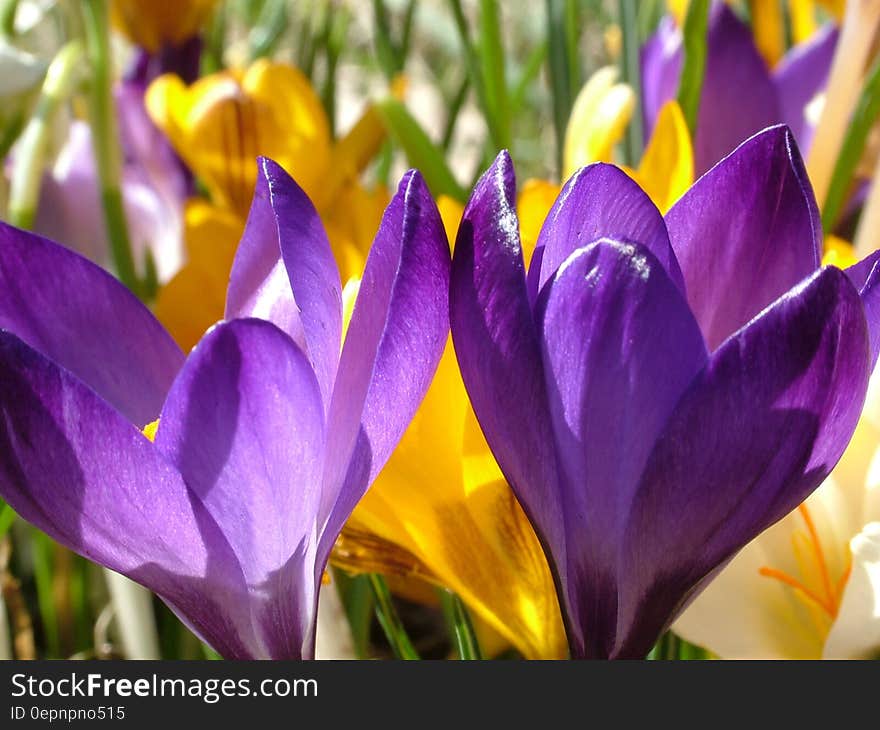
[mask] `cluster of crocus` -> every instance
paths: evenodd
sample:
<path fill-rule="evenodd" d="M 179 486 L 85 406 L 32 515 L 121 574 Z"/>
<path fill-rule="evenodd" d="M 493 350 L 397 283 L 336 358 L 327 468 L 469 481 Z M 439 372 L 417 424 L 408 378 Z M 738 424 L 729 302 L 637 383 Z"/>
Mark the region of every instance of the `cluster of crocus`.
<path fill-rule="evenodd" d="M 417 172 L 406 175 L 385 214 L 370 255 L 345 340 L 341 347 L 342 303 L 339 276 L 320 219 L 305 194 L 279 167 L 264 159 L 254 201 L 230 281 L 226 321 L 212 328 L 186 358 L 146 308 L 104 271 L 54 243 L 4 225 L 0 232 L 0 414 L 0 490 L 16 511 L 64 545 L 151 588 L 192 630 L 228 658 L 309 658 L 313 653 L 318 586 L 331 548 L 346 518 L 385 462 L 429 384 L 447 334 L 448 247 L 437 210 Z"/>
<path fill-rule="evenodd" d="M 880 348 L 880 251 L 858 261 L 842 230 L 819 220 L 829 171 L 803 165 L 800 148 L 828 155 L 830 87 L 859 13 L 850 10 L 843 28 L 815 26 L 812 1 L 789 3 L 790 33 L 780 4 L 749 3 L 749 20 L 721 0 L 710 5 L 699 113 L 688 120 L 677 100 L 685 57 L 687 0 L 677 1 L 641 50 L 641 84 L 610 66 L 598 69 L 572 100 L 567 130 L 557 123 L 561 179 L 529 179 L 518 192 L 511 157 L 503 150 L 467 196 L 458 181 L 435 199 L 418 171 L 408 171 L 392 199 L 386 189 L 393 144 L 376 170 L 363 174 L 388 136 L 413 158 L 411 145 L 431 145 L 369 104 L 347 135 L 338 139 L 312 73 L 266 58 L 199 77 L 200 35 L 216 1 L 144 4 L 114 0 L 115 21 L 139 49 L 115 96 L 122 156 L 117 182 L 137 266 L 132 293 L 107 273 L 112 228 L 94 128 L 75 119 L 65 148 L 43 180 L 32 234 L 0 223 L 0 495 L 19 515 L 70 549 L 149 588 L 201 639 L 226 658 L 313 658 L 319 599 L 329 563 L 350 573 L 384 573 L 399 595 L 453 604 L 455 631 L 474 632 L 489 657 L 512 645 L 525 658 L 644 658 L 668 629 L 722 657 L 875 656 L 880 648 L 880 419 L 871 378 Z M 845 196 L 865 247 L 871 208 L 862 164 Z M 394 646 L 393 617 L 374 578 L 380 623 Z M 621 165 L 618 145 L 633 126 L 646 128 Z M 852 65 L 860 87 L 867 72 L 868 43 Z M 417 151 L 429 181 L 437 180 L 437 157 Z"/>

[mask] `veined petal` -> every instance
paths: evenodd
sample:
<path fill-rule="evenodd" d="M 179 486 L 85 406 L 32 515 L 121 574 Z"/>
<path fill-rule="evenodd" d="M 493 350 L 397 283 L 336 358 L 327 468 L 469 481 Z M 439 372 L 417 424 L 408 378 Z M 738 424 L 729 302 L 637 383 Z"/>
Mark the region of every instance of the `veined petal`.
<path fill-rule="evenodd" d="M 237 559 L 200 501 L 191 494 L 176 469 L 159 454 L 141 432 L 68 371 L 61 368 L 8 332 L 0 332 L 0 494 L 21 516 L 65 546 L 150 588 L 169 603 L 192 628 L 228 659 L 256 656 L 246 603 L 246 589 Z"/>
<path fill-rule="evenodd" d="M 651 455 L 633 504 L 620 555 L 620 604 L 614 657 L 644 656 L 666 625 L 713 573 L 750 540 L 796 507 L 825 479 L 842 454 L 859 418 L 867 386 L 870 362 L 867 327 L 857 292 L 841 270 L 827 267 L 778 300 L 712 354 L 709 365 L 680 401 Z"/>
<path fill-rule="evenodd" d="M 622 170 L 612 165 L 597 163 L 580 170 L 567 182 L 546 219 L 537 243 L 535 261 L 540 261 L 540 272 L 536 283 L 534 273 L 529 272 L 530 286 L 530 295 L 535 295 L 554 274 L 571 253 L 587 244 L 600 238 L 637 242 L 649 249 L 659 261 L 675 284 L 683 291 L 684 287 L 681 271 L 672 248 L 662 215 L 646 193 Z"/>
<path fill-rule="evenodd" d="M 674 284 L 657 258 L 644 246 L 604 240 L 573 253 L 542 292 L 536 308 L 553 424 L 563 479 L 564 528 L 568 559 L 563 598 L 569 621 L 569 640 L 574 657 L 600 657 L 612 654 L 612 646 L 602 643 L 615 635 L 617 550 L 625 527 L 625 518 L 651 448 L 682 394 L 709 358 L 699 328 L 680 289 Z M 562 526 L 541 524 L 539 528 L 544 534 Z M 520 498 L 527 503 L 533 500 L 519 488 Z"/>
<path fill-rule="evenodd" d="M 248 587 L 248 603 L 262 658 L 289 659 L 309 658 L 313 653 L 315 615 L 320 574 L 314 564 L 324 440 L 323 405 L 316 378 L 304 353 L 272 323 L 250 319 L 221 323 L 210 331 L 191 354 L 170 392 L 160 422 L 154 445 L 181 473 L 191 491 L 199 498 L 236 554 Z"/>
<path fill-rule="evenodd" d="M 121 284 L 104 270 L 69 250 L 46 239 L 0 223 L 0 329 L 9 331 L 78 377 L 139 428 L 154 420 L 160 412 L 166 394 L 184 359 L 181 351 L 151 313 Z"/>
<path fill-rule="evenodd" d="M 714 348 L 778 297 L 815 271 L 819 267 L 822 236 L 816 203 L 794 140 L 787 128 L 778 125 L 749 139 L 695 183 L 665 217 L 670 239 L 684 277 L 688 299 L 710 348 Z"/>
<path fill-rule="evenodd" d="M 462 219 L 454 252 L 450 293 L 450 318 L 454 345 L 463 380 L 481 428 L 500 468 L 535 526 L 562 525 L 562 508 L 553 435 L 537 332 L 528 299 L 515 205 L 515 180 L 511 159 L 503 151 L 476 185 Z M 564 567 L 564 537 L 559 529 L 550 534 L 538 535 L 551 548 L 558 565 Z"/>
<path fill-rule="evenodd" d="M 790 127 L 801 149 L 808 150 L 812 140 L 813 126 L 807 119 L 806 108 L 810 103 L 824 88 L 827 82 L 831 64 L 837 43 L 838 33 L 837 29 L 833 24 L 829 24 L 807 42 L 795 46 L 782 60 L 773 73 L 773 82 L 777 90 L 780 106 L 781 120 Z"/>
<path fill-rule="evenodd" d="M 369 256 L 344 343 L 328 416 L 328 446 L 321 517 L 324 521 L 319 556 L 327 556 L 340 529 L 400 439 L 429 386 L 448 335 L 449 248 L 440 214 L 419 172 L 411 171 L 404 177 L 385 214 Z"/>
<path fill-rule="evenodd" d="M 226 318 L 255 317 L 271 321 L 288 334 L 306 352 L 315 370 L 324 400 L 328 408 L 339 357 L 342 310 L 340 276 L 323 225 L 317 212 L 306 194 L 281 167 L 269 159 L 261 158 L 258 163 L 260 171 L 250 214 L 232 269 L 227 299 Z"/>
<path fill-rule="evenodd" d="M 880 523 L 872 522 L 865 526 L 861 533 L 854 537 L 850 544 L 852 555 L 852 571 L 844 592 L 839 612 L 826 641 L 822 658 L 874 659 L 880 651 Z"/>

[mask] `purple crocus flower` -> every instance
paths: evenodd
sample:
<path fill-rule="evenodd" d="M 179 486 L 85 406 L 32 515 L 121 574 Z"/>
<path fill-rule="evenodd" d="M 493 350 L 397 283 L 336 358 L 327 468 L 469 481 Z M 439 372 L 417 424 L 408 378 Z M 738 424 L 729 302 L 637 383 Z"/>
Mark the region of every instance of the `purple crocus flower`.
<path fill-rule="evenodd" d="M 121 191 L 135 261 L 142 275 L 147 256 L 151 256 L 160 283 L 166 283 L 184 263 L 184 205 L 190 191 L 190 177 L 165 137 L 148 116 L 144 103 L 144 85 L 133 81 L 124 81 L 116 86 L 115 95 L 124 161 L 122 169 Z M 102 207 L 91 129 L 84 121 L 74 121 L 53 168 L 43 178 L 34 228 L 37 233 L 64 244 L 103 266 L 110 267 L 110 249 Z"/>
<path fill-rule="evenodd" d="M 146 308 L 103 270 L 56 243 L 0 225 L 0 494 L 24 518 L 76 552 L 142 583 L 160 596 L 200 637 L 227 658 L 308 658 L 313 656 L 317 596 L 323 570 L 339 529 L 401 436 L 430 382 L 448 333 L 449 249 L 437 209 L 420 175 L 409 172 L 388 208 L 375 240 L 341 354 L 341 293 L 339 276 L 320 219 L 306 196 L 276 164 L 262 159 L 258 188 L 232 276 L 230 303 L 234 310 L 247 292 L 269 312 L 283 313 L 286 332 L 264 319 L 238 319 L 216 324 L 186 358 Z M 259 291 L 252 290 L 268 262 L 273 275 Z M 159 418 L 153 444 L 140 430 Z"/>
<path fill-rule="evenodd" d="M 829 24 L 807 42 L 792 48 L 771 72 L 756 47 L 750 29 L 725 2 L 715 2 L 711 8 L 707 36 L 707 57 L 694 146 L 696 174 L 702 174 L 730 152 L 743 140 L 767 126 L 783 122 L 790 127 L 801 149 L 808 149 L 812 139 L 813 129 L 806 117 L 806 106 L 826 85 L 838 35 L 836 27 Z M 665 17 L 642 49 L 641 60 L 643 113 L 647 138 L 652 130 L 661 107 L 667 101 L 676 97 L 683 60 L 682 33 L 671 17 Z"/>
<path fill-rule="evenodd" d="M 797 506 L 825 478 L 842 453 L 859 417 L 878 342 L 876 254 L 847 272 L 820 265 L 821 229 L 813 196 L 789 130 L 775 126 L 751 138 L 694 184 L 664 219 L 644 192 L 618 168 L 600 163 L 584 168 L 568 181 L 547 218 L 526 279 L 516 219 L 514 172 L 504 152 L 478 183 L 464 213 L 453 258 L 450 307 L 453 341 L 467 390 L 487 441 L 542 541 L 555 575 L 573 657 L 643 658 L 666 627 L 720 567 L 756 535 Z"/>

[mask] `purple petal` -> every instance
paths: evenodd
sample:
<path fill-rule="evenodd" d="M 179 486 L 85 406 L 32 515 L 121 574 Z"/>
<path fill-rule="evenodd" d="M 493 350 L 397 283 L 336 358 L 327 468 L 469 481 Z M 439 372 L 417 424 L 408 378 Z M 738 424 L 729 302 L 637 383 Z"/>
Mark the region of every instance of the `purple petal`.
<path fill-rule="evenodd" d="M 870 338 L 872 358 L 872 369 L 877 362 L 880 351 L 880 249 L 866 257 L 861 261 L 845 270 L 845 272 L 858 291 L 864 307 Z"/>
<path fill-rule="evenodd" d="M 792 48 L 773 71 L 773 81 L 776 87 L 780 106 L 781 120 L 790 127 L 801 149 L 808 150 L 812 141 L 813 127 L 807 120 L 805 109 L 815 96 L 825 88 L 834 54 L 838 37 L 838 30 L 833 24 L 829 24 L 806 42 Z"/>
<path fill-rule="evenodd" d="M 293 338 L 307 354 L 315 370 L 325 405 L 329 404 L 339 358 L 342 309 L 339 273 L 320 217 L 306 194 L 278 164 L 266 158 L 260 158 L 257 185 L 246 228 L 233 265 L 227 298 L 226 318 L 255 317 L 271 321 Z"/>
<path fill-rule="evenodd" d="M 661 20 L 655 33 L 647 41 L 640 52 L 640 62 L 642 93 L 642 106 L 646 140 L 650 138 L 661 108 L 668 101 L 676 97 L 683 60 L 682 43 L 682 36 L 672 16 L 665 16 Z"/>
<path fill-rule="evenodd" d="M 139 428 L 156 419 L 172 382 L 184 359 L 178 347 L 149 311 L 124 287 L 105 271 L 73 252 L 46 239 L 0 223 L 0 329 L 11 331 L 29 345 L 77 376 Z"/>
<path fill-rule="evenodd" d="M 754 43 L 751 31 L 725 3 L 715 2 L 710 11 L 707 39 L 708 49 L 694 144 L 696 174 L 702 174 L 730 152 L 743 140 L 768 126 L 779 122 L 781 117 L 777 92 L 765 64 Z M 646 138 L 651 134 L 660 107 L 677 94 L 682 65 L 681 32 L 667 19 L 644 47 L 642 55 L 643 99 L 646 124 Z"/>
<path fill-rule="evenodd" d="M 612 165 L 597 163 L 580 170 L 567 182 L 547 217 L 538 239 L 536 249 L 541 251 L 539 261 L 540 272 L 535 289 L 537 266 L 533 266 L 528 274 L 531 300 L 572 252 L 599 238 L 641 243 L 654 254 L 680 289 L 684 289 L 681 271 L 672 249 L 662 215 L 644 191 L 623 171 Z"/>
<path fill-rule="evenodd" d="M 539 532 L 544 525 L 561 525 L 563 512 L 551 422 L 537 332 L 528 299 L 516 211 L 514 171 L 509 156 L 503 151 L 476 185 L 460 224 L 454 253 L 450 291 L 450 315 L 453 341 L 464 383 L 483 432 L 500 467 Z M 541 536 L 550 549 L 560 571 L 565 569 L 565 547 L 562 535 L 556 531 Z"/>
<path fill-rule="evenodd" d="M 699 328 L 682 293 L 650 250 L 642 245 L 603 241 L 574 252 L 543 291 L 536 312 L 541 330 L 543 357 L 555 436 L 564 482 L 564 525 L 544 525 L 542 531 L 564 530 L 567 540 L 567 580 L 562 598 L 569 621 L 569 639 L 574 656 L 608 656 L 616 626 L 616 589 L 617 552 L 625 525 L 624 519 L 652 447 L 683 392 L 707 362 L 708 356 Z M 543 490 L 544 484 L 528 484 L 525 488 Z"/>
<path fill-rule="evenodd" d="M 419 172 L 407 172 L 386 211 L 370 252 L 341 356 L 328 419 L 328 447 L 323 516 L 326 520 L 319 555 L 326 555 L 348 515 L 387 460 L 411 420 L 430 383 L 450 332 L 448 302 L 450 257 L 449 248 L 439 212 Z"/>
<path fill-rule="evenodd" d="M 708 51 L 697 123 L 697 131 L 694 147 L 696 175 L 702 174 L 735 149 L 741 142 L 765 127 L 779 122 L 781 118 L 777 94 L 764 61 L 754 43 L 751 29 L 741 21 L 726 3 L 719 2 L 714 4 L 710 14 L 707 42 Z"/>
<path fill-rule="evenodd" d="M 790 132 L 782 126 L 769 129 L 751 138 L 693 185 L 665 216 L 672 245 L 684 275 L 688 299 L 710 348 L 714 348 L 779 296 L 811 274 L 819 266 L 822 236 L 816 203 L 799 154 Z"/>
<path fill-rule="evenodd" d="M 245 602 L 246 589 L 237 560 L 203 506 L 191 494 L 175 468 L 163 458 L 138 430 L 80 381 L 11 334 L 0 331 L 0 494 L 20 515 L 60 543 L 94 561 L 126 575 L 155 591 L 199 634 L 226 658 L 244 658 L 256 656 Z"/>
<path fill-rule="evenodd" d="M 757 535 L 801 503 L 827 476 L 845 449 L 858 420 L 866 392 L 870 361 L 866 324 L 858 294 L 841 270 L 828 266 L 783 297 L 713 353 L 709 365 L 680 402 L 653 451 L 633 504 L 620 559 L 620 607 L 613 657 L 643 656 L 704 579 Z"/>
<path fill-rule="evenodd" d="M 317 381 L 305 355 L 292 340 L 270 323 L 259 320 L 237 320 L 215 326 L 193 351 L 170 392 L 156 436 L 156 447 L 179 469 L 191 491 L 202 501 L 240 561 L 248 589 L 248 603 L 261 648 L 260 657 L 277 659 L 308 658 L 313 652 L 313 634 L 319 576 L 315 570 L 316 519 L 320 495 L 324 435 L 323 406 Z"/>

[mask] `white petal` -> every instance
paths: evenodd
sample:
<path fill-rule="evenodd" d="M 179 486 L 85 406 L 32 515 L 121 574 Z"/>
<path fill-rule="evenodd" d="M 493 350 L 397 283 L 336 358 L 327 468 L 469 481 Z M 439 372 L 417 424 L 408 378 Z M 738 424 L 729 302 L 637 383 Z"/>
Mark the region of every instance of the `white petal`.
<path fill-rule="evenodd" d="M 777 546 L 785 545 L 793 527 L 784 520 L 745 547 L 695 600 L 672 627 L 676 632 L 690 642 L 704 647 L 723 658 L 819 658 L 821 651 L 821 637 L 810 620 L 808 612 L 790 589 L 778 581 L 759 575 L 762 566 L 785 567 L 791 559 L 790 554 L 783 554 Z"/>
<path fill-rule="evenodd" d="M 823 654 L 824 658 L 870 658 L 880 653 L 880 522 L 871 522 L 850 542 L 853 564 L 852 573 L 847 583 L 837 618 L 829 634 Z"/>

